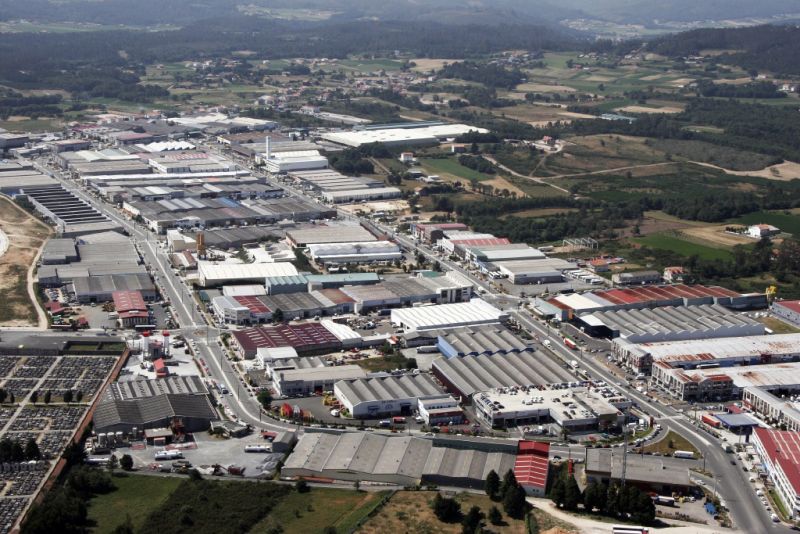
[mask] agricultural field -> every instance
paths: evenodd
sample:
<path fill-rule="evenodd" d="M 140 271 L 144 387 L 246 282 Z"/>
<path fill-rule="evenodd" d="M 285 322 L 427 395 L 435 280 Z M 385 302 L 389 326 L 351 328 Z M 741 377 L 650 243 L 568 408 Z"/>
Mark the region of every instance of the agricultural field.
<path fill-rule="evenodd" d="M 763 211 L 761 212 L 751 213 L 735 219 L 731 222 L 747 225 L 761 224 L 763 223 L 772 225 L 778 228 L 782 231 L 790 234 L 795 237 L 800 237 L 800 214 L 788 212 L 767 212 Z"/>
<path fill-rule="evenodd" d="M 28 289 L 28 270 L 34 265 L 37 254 L 52 233 L 49 227 L 23 210 L 6 197 L 0 197 L 0 230 L 8 240 L 8 249 L 0 258 L 0 292 L 4 296 L 0 305 L 0 326 L 42 326 L 39 320 L 36 306 L 32 301 Z"/>
<path fill-rule="evenodd" d="M 97 534 L 103 534 L 113 532 L 115 528 L 126 520 L 126 516 L 130 517 L 134 531 L 138 531 L 151 511 L 163 504 L 181 483 L 181 479 L 169 477 L 156 477 L 132 475 L 114 477 L 113 481 L 117 489 L 111 493 L 95 496 L 88 504 L 88 517 L 95 525 L 93 532 Z"/>
<path fill-rule="evenodd" d="M 479 172 L 459 164 L 457 160 L 453 158 L 436 159 L 432 158 L 424 158 L 419 162 L 428 174 L 438 175 L 444 179 L 449 180 L 457 180 L 469 183 L 470 180 L 485 181 L 495 179 L 496 176 Z"/>
<path fill-rule="evenodd" d="M 753 171 L 760 170 L 777 162 L 775 157 L 712 144 L 707 142 L 695 140 L 651 139 L 650 146 L 654 149 L 684 160 L 711 164 L 726 169 L 737 171 Z"/>
<path fill-rule="evenodd" d="M 702 259 L 711 260 L 730 260 L 733 256 L 729 250 L 717 248 L 692 242 L 685 237 L 680 231 L 674 231 L 656 234 L 634 239 L 633 242 L 655 249 L 667 250 L 687 257 L 695 255 Z"/>
<path fill-rule="evenodd" d="M 591 135 L 593 136 L 573 137 L 566 140 L 566 146 L 562 152 L 547 156 L 545 161 L 536 169 L 535 176 L 548 177 L 566 175 L 574 175 L 618 169 L 627 169 L 633 167 L 666 162 L 663 152 L 647 144 L 643 138 L 611 135 Z"/>

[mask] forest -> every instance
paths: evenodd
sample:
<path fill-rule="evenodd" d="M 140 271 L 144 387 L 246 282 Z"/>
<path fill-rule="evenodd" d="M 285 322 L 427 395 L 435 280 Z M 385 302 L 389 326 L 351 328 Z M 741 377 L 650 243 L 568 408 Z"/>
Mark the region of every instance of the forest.
<path fill-rule="evenodd" d="M 507 69 L 499 65 L 491 64 L 478 63 L 470 61 L 452 63 L 443 67 L 437 74 L 442 78 L 453 78 L 480 83 L 488 87 L 497 87 L 511 90 L 525 79 L 525 75 L 518 69 Z"/>

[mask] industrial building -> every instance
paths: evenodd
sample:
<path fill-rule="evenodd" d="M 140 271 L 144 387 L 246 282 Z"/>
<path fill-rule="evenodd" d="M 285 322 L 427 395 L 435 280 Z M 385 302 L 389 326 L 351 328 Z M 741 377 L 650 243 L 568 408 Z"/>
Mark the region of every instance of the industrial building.
<path fill-rule="evenodd" d="M 564 279 L 564 271 L 572 270 L 578 267 L 575 263 L 556 258 L 547 258 L 545 259 L 536 259 L 509 261 L 502 261 L 493 263 L 498 273 L 508 278 L 511 283 L 516 285 L 533 284 L 561 283 Z"/>
<path fill-rule="evenodd" d="M 271 319 L 272 315 L 272 309 L 256 296 L 218 296 L 213 298 L 211 302 L 214 313 L 218 319 L 226 324 L 243 325 L 247 325 L 263 323 Z"/>
<path fill-rule="evenodd" d="M 742 294 L 717 286 L 708 286 L 676 284 L 677 285 L 657 286 L 604 290 L 555 296 L 547 300 L 536 298 L 534 302 L 534 310 L 542 316 L 555 318 L 562 321 L 567 321 L 587 313 L 625 309 L 656 308 L 666 306 L 688 306 L 710 304 L 718 304 L 727 308 L 741 310 L 763 308 L 767 306 L 766 294 Z"/>
<path fill-rule="evenodd" d="M 773 303 L 770 309 L 773 314 L 778 317 L 789 322 L 790 323 L 795 326 L 800 327 L 800 301 L 796 300 L 791 301 L 777 301 Z"/>
<path fill-rule="evenodd" d="M 442 140 L 453 138 L 472 132 L 489 133 L 486 129 L 460 124 L 437 122 L 412 122 L 399 124 L 361 126 L 351 131 L 331 132 L 322 134 L 322 139 L 345 146 L 354 147 L 372 143 L 380 143 L 390 146 L 430 145 L 437 144 Z"/>
<path fill-rule="evenodd" d="M 344 380 L 335 383 L 333 390 L 336 397 L 349 412 L 350 417 L 361 419 L 400 415 L 405 416 L 412 415 L 417 408 L 419 400 L 425 399 L 433 396 L 439 397 L 443 392 L 427 374 L 404 374 L 397 376 L 393 375 Z"/>
<path fill-rule="evenodd" d="M 118 320 L 123 327 L 130 328 L 142 324 L 148 324 L 150 316 L 144 299 L 141 292 L 137 291 L 115 291 L 112 296 L 115 311 L 118 315 Z"/>
<path fill-rule="evenodd" d="M 631 406 L 631 401 L 613 388 L 605 385 L 596 385 L 590 382 L 571 382 L 565 383 L 497 388 L 476 393 L 471 397 L 477 416 L 493 428 L 504 428 L 522 425 L 549 423 L 553 422 L 572 431 L 606 430 L 621 426 L 625 420 L 624 411 Z"/>
<path fill-rule="evenodd" d="M 739 365 L 754 365 L 795 361 L 800 357 L 800 334 L 781 334 L 754 336 L 660 342 L 635 344 L 621 339 L 615 339 L 612 350 L 621 364 L 639 372 L 649 372 L 651 366 L 658 362 L 662 362 L 670 367 L 679 367 L 685 369 L 724 367 Z"/>
<path fill-rule="evenodd" d="M 132 217 L 139 219 L 153 232 L 161 234 L 172 228 L 208 228 L 257 224 L 266 224 L 274 221 L 253 209 L 231 198 L 197 198 L 189 197 L 167 200 L 147 201 L 139 200 L 123 202 L 122 209 Z"/>
<path fill-rule="evenodd" d="M 487 325 L 445 330 L 440 332 L 437 338 L 437 348 L 446 358 L 485 355 L 502 355 L 514 353 L 533 352 L 533 347 L 527 344 L 517 337 L 508 329 L 500 325 Z"/>
<path fill-rule="evenodd" d="M 242 296 L 262 296 L 267 294 L 265 286 L 258 284 L 246 284 L 242 285 L 227 285 L 222 287 L 222 295 L 231 297 Z"/>
<path fill-rule="evenodd" d="M 305 324 L 291 325 L 285 324 L 269 327 L 258 327 L 234 331 L 232 332 L 231 343 L 240 357 L 251 359 L 255 357 L 258 349 L 268 347 L 293 347 L 300 354 L 322 354 L 336 351 L 342 349 L 342 341 L 322 325 L 318 323 L 307 323 Z"/>
<path fill-rule="evenodd" d="M 263 283 L 267 277 L 286 276 L 294 276 L 298 274 L 297 270 L 290 262 L 235 264 L 231 263 L 216 263 L 208 261 L 198 261 L 198 281 L 201 287 L 215 287 L 229 284 L 233 282 L 254 282 Z"/>
<path fill-rule="evenodd" d="M 211 422 L 219 418 L 210 400 L 209 393 L 201 378 L 196 376 L 171 376 L 152 380 L 141 380 L 123 381 L 110 384 L 98 405 L 93 417 L 95 432 L 121 432 L 130 433 L 135 429 L 139 430 L 170 427 L 187 432 L 196 432 L 207 430 Z"/>
<path fill-rule="evenodd" d="M 462 424 L 464 415 L 458 401 L 452 395 L 444 393 L 445 394 L 433 395 L 418 399 L 417 408 L 419 416 L 423 418 L 424 423 L 429 426 L 442 424 L 451 425 Z"/>
<path fill-rule="evenodd" d="M 377 284 L 380 280 L 380 276 L 373 271 L 368 273 L 344 273 L 313 275 L 306 275 L 308 282 L 308 290 L 335 289 L 345 286 L 366 285 Z"/>
<path fill-rule="evenodd" d="M 742 396 L 744 406 L 760 416 L 768 423 L 795 432 L 800 432 L 800 405 L 795 390 L 775 389 L 764 387 L 751 386 L 744 389 Z"/>
<path fill-rule="evenodd" d="M 358 365 L 342 365 L 337 366 L 318 368 L 301 368 L 276 371 L 272 373 L 272 385 L 277 395 L 284 397 L 300 395 L 305 396 L 312 394 L 321 394 L 326 391 L 330 391 L 334 389 L 336 383 L 342 380 L 347 380 L 363 378 L 367 376 L 366 372 Z"/>
<path fill-rule="evenodd" d="M 379 239 L 362 226 L 355 224 L 340 224 L 331 223 L 327 224 L 306 225 L 295 229 L 291 229 L 286 232 L 287 241 L 294 247 L 306 247 L 312 244 L 357 243 L 369 242 L 378 240 Z"/>
<path fill-rule="evenodd" d="M 326 367 L 328 364 L 321 358 L 316 356 L 308 357 L 295 357 L 290 357 L 286 358 L 280 357 L 273 357 L 270 355 L 264 354 L 260 351 L 283 351 L 287 348 L 280 348 L 276 349 L 260 349 L 257 358 L 261 361 L 267 377 L 272 380 L 277 372 L 300 369 L 310 369 Z"/>
<path fill-rule="evenodd" d="M 391 322 L 396 326 L 402 328 L 406 331 L 439 329 L 486 324 L 495 324 L 507 321 L 508 314 L 498 309 L 481 299 L 473 299 L 468 302 L 427 306 L 405 309 L 393 309 L 391 313 Z"/>
<path fill-rule="evenodd" d="M 301 292 L 303 293 L 282 293 L 265 296 L 259 298 L 270 310 L 281 310 L 287 320 L 307 318 L 321 316 L 327 312 L 322 303 L 311 293 Z"/>
<path fill-rule="evenodd" d="M 24 188 L 57 187 L 59 182 L 33 168 L 32 165 L 14 162 L 4 163 L 0 162 L 0 193 L 10 196 L 21 194 Z"/>
<path fill-rule="evenodd" d="M 267 152 L 263 155 L 255 157 L 256 161 L 264 164 L 266 170 L 273 174 L 280 174 L 289 172 L 322 169 L 327 168 L 329 162 L 325 156 L 322 156 L 318 150 L 302 150 L 304 151 Z"/>
<path fill-rule="evenodd" d="M 623 339 L 631 343 L 661 342 L 681 340 L 752 336 L 765 334 L 764 325 L 746 315 L 735 313 L 724 307 L 717 304 L 710 305 L 666 307 L 648 309 L 617 310 L 598 312 L 580 316 L 577 321 L 584 331 L 595 336 Z"/>
<path fill-rule="evenodd" d="M 309 255 L 313 261 L 320 265 L 359 263 L 366 263 L 389 262 L 402 259 L 403 255 L 398 245 L 389 241 L 373 241 L 369 242 L 313 244 L 308 246 Z"/>
<path fill-rule="evenodd" d="M 670 495 L 674 492 L 681 494 L 688 494 L 694 487 L 689 474 L 689 467 L 657 457 L 629 454 L 624 459 L 625 451 L 620 448 L 591 448 L 586 449 L 585 471 L 587 482 L 595 482 L 606 485 L 620 481 L 624 474 L 625 482 L 648 492 L 654 492 L 661 495 Z"/>
<path fill-rule="evenodd" d="M 514 468 L 515 455 L 505 452 L 488 452 L 472 449 L 462 449 L 434 446 L 433 440 L 407 436 L 392 436 L 373 433 L 351 433 L 332 434 L 317 432 L 306 432 L 300 439 L 280 472 L 283 478 L 321 478 L 333 480 L 371 482 L 407 486 L 413 486 L 421 483 L 482 489 L 488 472 L 504 473 Z"/>
<path fill-rule="evenodd" d="M 444 232 L 449 230 L 452 231 L 467 231 L 468 227 L 462 223 L 414 223 L 411 228 L 412 234 L 416 239 L 429 243 L 435 243 L 444 237 Z"/>
<path fill-rule="evenodd" d="M 755 428 L 752 437 L 752 441 L 755 451 L 774 486 L 785 508 L 792 519 L 796 519 L 800 514 L 800 433 L 793 431 L 787 431 L 762 428 Z"/>
<path fill-rule="evenodd" d="M 304 292 L 308 292 L 308 280 L 305 275 L 300 274 L 296 275 L 288 276 L 266 277 L 265 284 L 262 288 L 266 292 L 262 294 L 274 295 L 279 294 Z"/>
<path fill-rule="evenodd" d="M 514 354 L 487 356 L 467 356 L 459 358 L 438 358 L 432 362 L 432 373 L 445 387 L 447 391 L 467 402 L 473 394 L 498 388 L 509 388 L 523 386 L 542 386 L 546 384 L 567 383 L 575 380 L 575 377 L 560 365 L 543 354 L 518 353 Z"/>
<path fill-rule="evenodd" d="M 661 387 L 674 396 L 682 400 L 695 401 L 711 401 L 741 398 L 746 390 L 754 388 L 787 392 L 800 390 L 800 361 L 757 365 L 742 365 L 685 370 L 679 367 L 673 367 L 665 362 L 653 363 L 651 383 Z"/>
<path fill-rule="evenodd" d="M 113 300 L 113 293 L 117 291 L 135 291 L 140 293 L 145 300 L 152 301 L 158 296 L 158 292 L 149 275 L 144 273 L 136 274 L 117 274 L 76 277 L 72 279 L 71 290 L 77 300 L 83 304 L 93 302 L 107 302 Z"/>
<path fill-rule="evenodd" d="M 36 210 L 46 219 L 51 221 L 56 227 L 59 234 L 63 237 L 74 237 L 89 233 L 118 229 L 118 225 L 96 210 L 90 205 L 59 184 L 51 186 L 26 186 L 22 188 L 22 192 L 31 202 Z"/>
<path fill-rule="evenodd" d="M 624 286 L 639 285 L 656 284 L 662 282 L 662 275 L 657 271 L 635 271 L 629 272 L 616 273 L 612 275 L 612 283 L 616 286 Z"/>
<path fill-rule="evenodd" d="M 74 245 L 74 254 L 70 249 L 67 242 L 59 239 L 52 247 L 47 247 L 42 259 L 42 263 L 37 272 L 40 285 L 47 287 L 56 287 L 83 277 L 94 277 L 108 275 L 147 275 L 147 269 L 140 261 L 140 257 L 134 246 L 129 239 L 120 236 L 121 240 L 111 242 L 107 240 L 97 243 L 84 243 Z"/>
<path fill-rule="evenodd" d="M 456 241 L 455 252 L 469 261 L 476 263 L 490 263 L 512 261 L 539 260 L 543 259 L 547 256 L 538 249 L 531 247 L 526 244 L 510 244 L 506 238 L 501 239 L 495 238 L 487 242 L 477 243 L 472 240 L 460 241 Z M 506 244 L 498 243 L 505 240 Z M 463 250 L 463 254 L 459 253 Z"/>
<path fill-rule="evenodd" d="M 342 203 L 366 200 L 377 200 L 401 197 L 401 190 L 395 187 L 388 187 L 381 181 L 366 177 L 356 177 L 346 176 L 334 170 L 317 170 L 313 171 L 305 171 L 293 172 L 289 175 L 295 182 L 307 190 L 312 191 L 328 203 Z"/>

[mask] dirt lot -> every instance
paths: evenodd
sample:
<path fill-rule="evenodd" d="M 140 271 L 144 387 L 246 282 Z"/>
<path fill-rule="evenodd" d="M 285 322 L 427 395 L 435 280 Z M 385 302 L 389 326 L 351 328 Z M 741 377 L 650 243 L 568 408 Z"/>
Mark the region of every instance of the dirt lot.
<path fill-rule="evenodd" d="M 37 317 L 37 311 L 30 299 L 27 283 L 29 269 L 34 263 L 39 250 L 51 234 L 50 228 L 24 211 L 7 198 L 0 196 L 0 229 L 8 236 L 9 244 L 8 250 L 0 259 L 0 293 L 3 297 L 0 307 L 0 326 L 12 327 L 29 326 L 38 326 L 43 327 Z"/>
<path fill-rule="evenodd" d="M 527 196 L 524 191 L 523 191 L 514 185 L 504 178 L 498 177 L 491 180 L 488 180 L 481 182 L 485 185 L 489 185 L 494 187 L 495 191 L 502 191 L 503 189 L 507 189 L 511 192 L 516 192 L 519 197 L 523 197 Z"/>
<path fill-rule="evenodd" d="M 657 113 L 674 114 L 679 113 L 683 111 L 683 109 L 676 107 L 671 106 L 657 107 L 658 108 L 643 106 L 636 105 L 626 106 L 627 107 L 618 108 L 617 111 L 633 113 Z"/>
<path fill-rule="evenodd" d="M 450 64 L 459 61 L 454 59 L 446 59 L 424 58 L 416 58 L 411 60 L 417 65 L 411 69 L 418 72 L 427 72 L 431 70 L 437 70 L 442 68 L 446 64 Z"/>
<path fill-rule="evenodd" d="M 549 92 L 576 92 L 575 88 L 569 86 L 557 84 L 529 83 L 525 83 L 517 86 L 515 90 L 523 92 L 538 92 L 542 93 Z"/>
<path fill-rule="evenodd" d="M 744 244 L 752 244 L 756 240 L 743 236 L 725 232 L 726 225 L 714 225 L 707 226 L 688 228 L 682 230 L 684 234 L 710 244 L 728 247 Z"/>
<path fill-rule="evenodd" d="M 729 174 L 741 176 L 753 176 L 782 181 L 789 181 L 800 178 L 800 163 L 787 161 L 783 163 L 770 166 L 760 170 L 754 171 L 736 171 L 725 169 L 721 169 Z M 718 168 L 722 168 L 706 164 L 701 164 Z"/>

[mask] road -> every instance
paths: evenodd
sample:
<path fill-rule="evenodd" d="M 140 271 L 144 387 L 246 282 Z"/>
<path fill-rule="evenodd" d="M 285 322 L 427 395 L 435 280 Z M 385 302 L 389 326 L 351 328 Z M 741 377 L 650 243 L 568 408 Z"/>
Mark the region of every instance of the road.
<path fill-rule="evenodd" d="M 224 397 L 225 404 L 239 419 L 256 427 L 280 430 L 295 430 L 296 426 L 260 419 L 260 408 L 255 400 L 241 385 L 239 375 L 218 344 L 219 330 L 206 324 L 205 319 L 198 310 L 191 290 L 169 267 L 167 254 L 152 237 L 151 233 L 121 216 L 102 201 L 89 195 L 69 181 L 47 168 L 41 170 L 57 179 L 67 188 L 129 231 L 145 260 L 152 268 L 159 286 L 173 306 L 175 320 L 186 334 L 187 341 L 196 343 L 200 357 L 204 359 L 214 377 L 224 382 L 231 394 Z M 680 414 L 670 407 L 658 404 L 631 388 L 626 392 L 645 413 L 649 413 L 667 430 L 674 430 L 691 441 L 705 457 L 706 469 L 715 474 L 720 495 L 730 511 L 736 527 L 745 532 L 790 532 L 786 525 L 773 523 L 752 489 L 748 479 L 749 475 L 730 463 L 732 456 L 724 452 L 719 444 L 700 432 Z M 399 235 L 390 228 L 371 222 L 404 247 L 467 277 L 479 287 L 485 299 L 503 308 L 511 301 L 519 301 L 518 297 L 495 294 L 490 286 L 457 264 L 437 254 L 408 237 Z M 566 362 L 576 359 L 576 353 L 564 347 L 560 334 L 534 319 L 525 311 L 512 306 L 510 314 L 519 324 L 538 337 L 540 341 L 549 339 L 555 356 Z M 620 381 L 610 371 L 587 356 L 582 358 L 580 363 L 592 377 L 614 385 Z M 296 191 L 283 188 L 291 196 L 307 198 Z M 359 220 L 351 215 L 340 212 L 340 217 Z"/>

